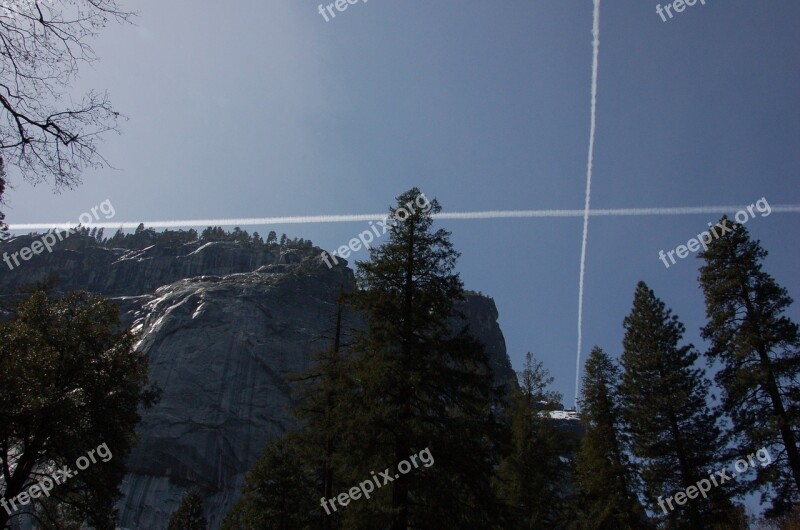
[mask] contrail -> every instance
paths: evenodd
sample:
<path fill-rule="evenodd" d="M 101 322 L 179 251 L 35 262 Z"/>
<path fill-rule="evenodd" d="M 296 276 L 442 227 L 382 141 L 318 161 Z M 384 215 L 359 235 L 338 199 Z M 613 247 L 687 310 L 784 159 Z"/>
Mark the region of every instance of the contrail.
<path fill-rule="evenodd" d="M 600 0 L 593 0 L 593 24 L 592 31 L 593 39 L 592 43 L 593 49 L 591 86 L 590 129 L 586 181 L 585 202 L 581 250 L 579 280 L 578 315 L 578 336 L 576 362 L 575 405 L 576 411 L 578 406 L 579 388 L 580 362 L 582 343 L 582 324 L 584 281 L 586 258 L 586 252 L 588 236 L 588 227 L 593 166 L 593 155 L 595 140 L 596 120 L 597 82 L 598 78 L 599 32 Z"/>
<path fill-rule="evenodd" d="M 144 225 L 151 228 L 173 228 L 219 226 L 253 226 L 287 224 L 309 224 L 332 223 L 363 222 L 380 220 L 386 217 L 386 213 L 367 214 L 296 216 L 252 218 L 230 218 L 156 221 L 142 221 Z M 586 209 L 540 209 L 538 210 L 497 210 L 462 212 L 449 212 L 437 214 L 433 217 L 440 220 L 471 220 L 494 219 L 535 218 L 583 218 L 586 214 Z M 601 217 L 640 216 L 666 216 L 731 213 L 747 208 L 748 205 L 730 205 L 726 206 L 671 207 L 600 209 L 589 210 L 587 215 Z M 69 222 L 63 223 L 51 223 L 17 224 L 8 225 L 11 230 L 38 230 L 69 226 L 74 226 L 78 223 Z M 101 222 L 91 223 L 91 227 L 134 229 L 141 222 L 115 222 L 106 220 Z M 800 204 L 793 205 L 773 205 L 770 210 L 774 213 L 800 213 Z"/>

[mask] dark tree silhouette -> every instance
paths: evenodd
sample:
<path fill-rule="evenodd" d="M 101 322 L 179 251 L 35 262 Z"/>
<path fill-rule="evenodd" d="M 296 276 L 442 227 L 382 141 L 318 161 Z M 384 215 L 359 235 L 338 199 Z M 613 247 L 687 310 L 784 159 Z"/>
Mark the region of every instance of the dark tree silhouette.
<path fill-rule="evenodd" d="M 0 203 L 2 203 L 2 199 L 5 189 L 5 182 L 6 176 L 5 165 L 2 157 L 0 157 Z M 0 211 L 0 241 L 8 237 L 8 227 L 4 220 L 6 216 Z"/>
<path fill-rule="evenodd" d="M 798 325 L 786 315 L 793 301 L 786 289 L 780 286 L 773 277 L 761 269 L 767 253 L 757 240 L 752 240 L 745 226 L 735 223 L 732 230 L 711 242 L 707 251 L 700 254 L 706 263 L 700 268 L 700 281 L 705 297 L 708 322 L 703 329 L 703 337 L 712 343 L 707 355 L 710 361 L 722 364 L 715 377 L 723 392 L 723 410 L 733 421 L 733 434 L 740 451 L 754 452 L 762 448 L 771 448 L 775 458 L 769 466 L 761 469 L 751 486 L 772 498 L 772 514 L 788 513 L 800 498 L 800 406 L 800 333 Z M 726 225 L 730 221 L 724 216 L 720 224 Z"/>

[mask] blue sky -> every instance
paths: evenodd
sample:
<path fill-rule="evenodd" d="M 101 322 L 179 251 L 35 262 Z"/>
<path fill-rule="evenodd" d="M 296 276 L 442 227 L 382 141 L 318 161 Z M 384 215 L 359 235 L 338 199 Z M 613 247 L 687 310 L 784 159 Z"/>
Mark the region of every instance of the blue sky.
<path fill-rule="evenodd" d="M 369 213 L 385 210 L 396 195 L 415 185 L 440 201 L 446 211 L 583 208 L 589 125 L 592 2 L 580 1 L 437 2 L 372 0 L 354 5 L 326 23 L 312 1 L 236 0 L 223 8 L 208 0 L 139 0 L 136 26 L 110 26 L 94 46 L 100 60 L 83 71 L 74 93 L 90 88 L 107 88 L 117 108 L 129 117 L 120 136 L 108 136 L 103 152 L 117 169 L 86 172 L 82 186 L 56 195 L 46 184 L 33 187 L 16 179 L 5 209 L 9 223 L 64 222 L 109 198 L 119 221 Z M 800 3 L 707 0 L 662 23 L 653 0 L 604 1 L 601 10 L 599 85 L 592 208 L 617 208 L 750 204 L 765 196 L 770 205 L 800 204 L 797 182 L 800 167 Z M 466 286 L 495 298 L 512 363 L 518 369 L 527 350 L 545 362 L 569 405 L 574 399 L 578 282 L 582 218 L 445 221 L 462 256 L 458 267 Z M 698 345 L 704 310 L 697 284 L 698 260 L 690 256 L 666 270 L 657 253 L 684 244 L 720 215 L 590 218 L 586 276 L 583 357 L 597 343 L 616 356 L 621 352 L 622 320 L 630 309 L 636 281 L 645 280 L 687 325 L 687 339 Z M 765 267 L 794 296 L 799 297 L 797 214 L 774 214 L 749 221 L 747 226 L 771 253 Z M 334 250 L 368 227 L 364 222 L 323 225 L 246 226 L 263 234 L 273 229 Z M 797 306 L 790 315 L 800 321 Z"/>

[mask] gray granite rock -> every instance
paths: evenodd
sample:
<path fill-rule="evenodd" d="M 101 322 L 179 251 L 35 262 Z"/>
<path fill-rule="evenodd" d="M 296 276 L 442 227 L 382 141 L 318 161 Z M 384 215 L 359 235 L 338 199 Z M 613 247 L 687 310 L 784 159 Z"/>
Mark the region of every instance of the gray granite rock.
<path fill-rule="evenodd" d="M 256 272 L 186 279 L 158 289 L 143 306 L 133 326 L 142 333 L 139 348 L 150 356 L 152 377 L 163 390 L 162 401 L 145 415 L 139 430 L 142 439 L 129 458 L 129 472 L 122 485 L 121 527 L 160 529 L 188 489 L 197 485 L 206 499 L 207 517 L 212 528 L 217 528 L 224 514 L 236 498 L 248 469 L 254 464 L 266 443 L 292 427 L 289 376 L 307 370 L 311 352 L 325 347 L 332 330 L 336 295 L 353 280 L 347 269 L 328 270 L 308 263 L 270 272 L 269 266 Z"/>
<path fill-rule="evenodd" d="M 182 245 L 152 245 L 142 249 L 130 250 L 105 248 L 89 237 L 74 234 L 53 246 L 52 252 L 43 252 L 25 261 L 18 260 L 20 265 L 10 270 L 7 264 L 0 262 L 0 293 L 13 292 L 18 286 L 44 280 L 51 275 L 59 276 L 59 289 L 64 291 L 85 290 L 111 296 L 130 296 L 151 293 L 159 287 L 181 279 L 204 275 L 224 275 L 252 271 L 263 265 L 286 263 L 288 259 L 297 259 L 298 252 L 308 254 L 309 250 L 283 249 L 277 246 L 258 249 L 231 242 L 195 242 Z M 0 244 L 0 253 L 13 254 L 42 237 L 25 235 Z"/>
<path fill-rule="evenodd" d="M 0 272 L 0 295 L 8 295 L 23 284 L 41 280 L 54 272 L 61 277 L 60 291 L 80 289 L 113 297 L 122 309 L 124 319 L 140 332 L 139 348 L 150 356 L 150 376 L 163 390 L 161 402 L 143 415 L 139 443 L 128 458 L 129 471 L 121 486 L 124 496 L 120 504 L 121 528 L 155 530 L 163 528 L 187 491 L 196 485 L 204 497 L 210 527 L 215 530 L 239 494 L 245 474 L 256 461 L 266 443 L 291 428 L 289 376 L 306 370 L 313 351 L 327 347 L 333 330 L 336 297 L 342 289 L 352 289 L 354 275 L 343 260 L 331 270 L 319 260 L 320 249 L 253 249 L 234 243 L 194 243 L 174 247 L 153 246 L 140 250 L 105 249 L 89 238 L 74 235 L 51 254 L 38 255 L 15 270 Z M 459 308 L 466 316 L 473 334 L 485 344 L 499 382 L 514 381 L 494 301 L 472 292 Z M 29 239 L 17 238 L 4 250 L 31 244 Z"/>

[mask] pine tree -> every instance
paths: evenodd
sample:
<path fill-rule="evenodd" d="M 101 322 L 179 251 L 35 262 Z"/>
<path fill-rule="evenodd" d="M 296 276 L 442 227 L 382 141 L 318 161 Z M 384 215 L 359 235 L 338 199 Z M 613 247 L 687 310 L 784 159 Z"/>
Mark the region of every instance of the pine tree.
<path fill-rule="evenodd" d="M 204 505 L 202 498 L 197 489 L 193 489 L 184 497 L 178 510 L 171 515 L 167 530 L 208 530 L 208 525 L 207 521 L 203 515 Z"/>
<path fill-rule="evenodd" d="M 332 511 L 324 500 L 333 498 L 336 493 L 352 485 L 341 480 L 341 462 L 338 453 L 346 443 L 353 443 L 352 438 L 346 439 L 348 434 L 343 427 L 351 412 L 347 406 L 349 393 L 354 387 L 352 380 L 352 363 L 349 357 L 343 355 L 344 297 L 340 295 L 337 305 L 333 340 L 330 348 L 317 355 L 313 367 L 299 379 L 303 383 L 294 412 L 295 416 L 304 423 L 304 430 L 297 435 L 298 445 L 310 466 L 322 500 L 317 509 L 320 529 L 327 530 L 335 528 L 339 513 Z"/>
<path fill-rule="evenodd" d="M 347 403 L 346 395 L 353 387 L 350 378 L 350 360 L 343 354 L 344 342 L 345 309 L 340 295 L 334 317 L 335 325 L 331 346 L 318 354 L 311 368 L 303 374 L 292 378 L 299 387 L 292 412 L 302 426 L 299 430 L 270 443 L 256 465 L 248 472 L 244 495 L 227 516 L 223 528 L 239 529 L 302 528 L 320 528 L 324 530 L 339 528 L 339 507 L 332 508 L 326 501 L 351 487 L 352 483 L 339 480 L 342 467 L 336 455 L 343 444 L 345 419 L 351 412 L 342 406 Z"/>
<path fill-rule="evenodd" d="M 569 515 L 567 505 L 571 478 L 565 458 L 571 451 L 571 441 L 566 432 L 560 430 L 555 421 L 551 419 L 549 411 L 560 408 L 561 394 L 545 390 L 554 381 L 541 362 L 533 359 L 531 353 L 527 353 L 524 368 L 518 375 L 520 389 L 512 391 L 510 403 L 512 446 L 510 453 L 503 461 L 499 469 L 498 488 L 503 501 L 511 507 L 511 522 L 507 527 L 530 529 L 553 529 L 566 528 Z"/>
<path fill-rule="evenodd" d="M 123 245 L 125 240 L 125 234 L 121 227 L 119 228 L 113 237 L 107 242 L 107 246 L 114 248 L 115 247 Z"/>
<path fill-rule="evenodd" d="M 234 242 L 239 243 L 243 245 L 247 245 L 250 241 L 250 236 L 248 232 L 244 230 L 237 226 L 228 236 L 227 239 Z"/>
<path fill-rule="evenodd" d="M 418 209 L 389 227 L 389 240 L 381 247 L 371 249 L 369 262 L 358 262 L 358 287 L 350 299 L 369 327 L 358 339 L 354 347 L 357 387 L 351 399 L 352 414 L 347 430 L 358 435 L 359 445 L 346 449 L 354 477 L 363 480 L 372 471 L 395 468 L 399 462 L 428 447 L 435 460 L 435 465 L 402 474 L 386 485 L 387 496 L 349 505 L 347 516 L 351 527 L 389 528 L 399 530 L 410 528 L 493 528 L 497 503 L 491 488 L 491 474 L 496 463 L 495 446 L 499 427 L 493 416 L 494 392 L 486 354 L 482 346 L 463 330 L 453 329 L 464 322 L 454 312 L 454 303 L 464 297 L 463 285 L 454 270 L 457 255 L 445 230 L 432 231 L 432 215 L 442 210 L 435 199 L 427 212 Z M 397 197 L 397 207 L 390 210 L 393 220 L 400 207 L 410 208 L 421 192 L 414 188 Z"/>
<path fill-rule="evenodd" d="M 268 444 L 255 466 L 248 472 L 243 489 L 243 495 L 234 505 L 226 516 L 221 527 L 222 530 L 288 530 L 309 528 L 309 515 L 318 508 L 315 485 L 312 478 L 313 473 L 295 435 L 289 434 Z"/>
<path fill-rule="evenodd" d="M 716 375 L 716 380 L 723 391 L 723 410 L 732 418 L 734 439 L 738 444 L 738 454 L 753 453 L 765 447 L 773 456 L 773 464 L 759 470 L 754 486 L 773 498 L 773 513 L 784 513 L 800 500 L 800 341 L 797 325 L 784 314 L 793 302 L 786 290 L 761 268 L 767 254 L 758 241 L 752 241 L 745 227 L 723 217 L 720 226 L 734 226 L 709 244 L 708 249 L 699 255 L 706 261 L 700 270 L 700 283 L 705 295 L 707 324 L 703 329 L 703 337 L 712 343 L 707 354 L 710 362 L 721 361 L 721 369 Z"/>
<path fill-rule="evenodd" d="M 679 346 L 685 328 L 644 282 L 638 282 L 632 310 L 624 320 L 625 331 L 622 360 L 624 371 L 620 388 L 623 417 L 631 434 L 633 454 L 641 461 L 641 477 L 644 483 L 644 496 L 650 503 L 651 510 L 667 519 L 667 528 L 683 529 L 712 528 L 723 520 L 731 507 L 720 486 L 711 490 L 708 499 L 698 497 L 682 504 L 674 503 L 674 510 L 668 510 L 667 498 L 692 486 L 719 467 L 717 453 L 721 447 L 720 431 L 707 405 L 709 384 L 702 371 L 694 366 L 698 355 L 692 345 Z"/>
<path fill-rule="evenodd" d="M 636 495 L 635 476 L 632 471 L 633 465 L 627 455 L 627 435 L 622 431 L 618 393 L 620 370 L 600 347 L 594 347 L 586 363 L 581 395 L 581 422 L 585 430 L 575 461 L 578 496 L 576 528 L 583 530 L 638 530 L 648 526 L 644 509 Z"/>
<path fill-rule="evenodd" d="M 267 238 L 266 243 L 268 245 L 273 245 L 277 243 L 277 235 L 275 231 L 270 231 Z"/>

